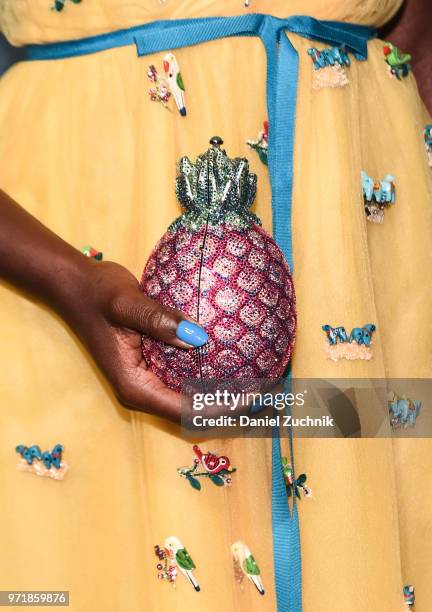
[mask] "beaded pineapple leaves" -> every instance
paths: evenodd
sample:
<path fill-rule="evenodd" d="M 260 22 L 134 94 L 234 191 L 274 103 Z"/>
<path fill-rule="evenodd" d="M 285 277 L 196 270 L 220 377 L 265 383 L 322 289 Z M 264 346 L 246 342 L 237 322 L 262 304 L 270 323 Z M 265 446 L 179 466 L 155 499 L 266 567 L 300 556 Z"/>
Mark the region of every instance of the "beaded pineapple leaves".
<path fill-rule="evenodd" d="M 199 156 L 194 164 L 187 156 L 180 159 L 178 166 L 178 175 L 176 181 L 176 195 L 179 202 L 187 212 L 174 221 L 168 231 L 175 230 L 180 226 L 195 230 L 207 223 L 220 223 L 221 219 L 236 227 L 245 229 L 254 223 L 261 225 L 260 220 L 249 210 L 253 203 L 256 194 L 257 178 L 255 174 L 249 172 L 248 160 L 241 158 L 229 158 L 224 150 L 220 148 L 221 139 L 215 137 L 210 141 L 213 145 L 207 152 Z"/>

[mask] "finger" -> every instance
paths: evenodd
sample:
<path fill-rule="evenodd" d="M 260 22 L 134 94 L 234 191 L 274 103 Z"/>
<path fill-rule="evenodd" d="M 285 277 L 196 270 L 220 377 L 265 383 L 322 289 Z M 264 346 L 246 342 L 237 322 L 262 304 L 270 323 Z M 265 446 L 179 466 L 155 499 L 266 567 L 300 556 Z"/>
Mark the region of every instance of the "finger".
<path fill-rule="evenodd" d="M 171 345 L 183 348 L 200 347 L 208 341 L 208 336 L 204 329 L 195 321 L 180 311 L 162 305 L 138 291 L 120 296 L 112 303 L 111 314 L 114 322 L 118 324 L 141 332 L 151 337 Z"/>
<path fill-rule="evenodd" d="M 165 418 L 170 420 L 176 423 L 180 423 L 181 417 L 181 408 L 182 402 L 180 394 L 168 388 L 159 380 L 155 374 L 141 366 L 127 377 L 126 386 L 124 393 L 120 391 L 119 398 L 121 402 L 130 408 Z"/>

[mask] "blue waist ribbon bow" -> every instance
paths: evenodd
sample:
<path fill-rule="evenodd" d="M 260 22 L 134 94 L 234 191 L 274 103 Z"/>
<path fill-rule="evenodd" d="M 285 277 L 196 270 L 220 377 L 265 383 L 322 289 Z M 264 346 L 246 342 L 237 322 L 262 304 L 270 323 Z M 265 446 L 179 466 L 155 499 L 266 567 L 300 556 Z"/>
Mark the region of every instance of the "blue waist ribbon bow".
<path fill-rule="evenodd" d="M 246 14 L 240 16 L 161 21 L 87 38 L 64 42 L 26 46 L 26 56 L 28 60 L 54 60 L 86 55 L 117 47 L 135 45 L 138 56 L 142 56 L 199 44 L 228 37 L 243 36 L 259 37 L 264 45 L 267 57 L 267 102 L 269 125 L 268 165 L 272 190 L 273 235 L 293 269 L 291 218 L 293 172 L 293 159 L 298 72 L 298 54 L 286 34 L 294 33 L 308 39 L 324 42 L 332 46 L 344 46 L 360 60 L 367 59 L 367 41 L 375 37 L 377 32 L 372 28 L 348 23 L 318 20 L 305 16 L 295 16 L 283 19 L 261 14 Z M 280 437 L 274 434 L 272 444 L 272 517 L 275 581 L 278 612 L 302 612 L 301 581 L 301 566 L 299 524 L 295 495 L 292 510 L 288 505 L 286 487 L 282 470 Z M 290 447 L 292 456 L 292 434 L 290 434 Z"/>

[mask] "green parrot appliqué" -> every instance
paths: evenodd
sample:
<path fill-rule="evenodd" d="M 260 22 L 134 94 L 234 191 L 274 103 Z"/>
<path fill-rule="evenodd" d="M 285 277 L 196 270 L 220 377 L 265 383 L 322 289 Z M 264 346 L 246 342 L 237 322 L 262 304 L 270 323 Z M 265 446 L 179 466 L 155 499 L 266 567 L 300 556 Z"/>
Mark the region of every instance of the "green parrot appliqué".
<path fill-rule="evenodd" d="M 181 549 L 176 552 L 176 560 L 179 566 L 183 569 L 187 571 L 190 571 L 196 568 L 196 567 L 192 559 L 186 549 Z"/>
<path fill-rule="evenodd" d="M 398 67 L 411 61 L 412 57 L 411 54 L 402 52 L 399 48 L 394 45 L 390 43 L 386 43 L 390 50 L 390 53 L 387 55 L 386 60 L 389 65 L 393 67 Z"/>

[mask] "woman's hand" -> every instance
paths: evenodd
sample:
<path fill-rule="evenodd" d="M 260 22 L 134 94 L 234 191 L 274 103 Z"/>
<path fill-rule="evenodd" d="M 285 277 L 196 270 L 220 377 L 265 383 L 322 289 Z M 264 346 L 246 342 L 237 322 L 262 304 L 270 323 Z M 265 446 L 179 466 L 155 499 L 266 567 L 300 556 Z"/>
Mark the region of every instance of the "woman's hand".
<path fill-rule="evenodd" d="M 205 343 L 207 336 L 203 329 L 181 312 L 163 306 L 143 294 L 135 277 L 123 267 L 115 263 L 88 260 L 82 271 L 82 278 L 75 284 L 72 294 L 68 291 L 68 298 L 62 308 L 63 316 L 80 337 L 111 384 L 119 400 L 128 407 L 153 413 L 177 421 L 180 417 L 180 395 L 169 389 L 147 367 L 142 355 L 141 344 L 142 333 L 167 343 L 187 350 Z M 186 324 L 188 343 L 180 339 L 178 325 L 183 331 Z"/>
<path fill-rule="evenodd" d="M 141 333 L 145 334 L 186 350 L 205 344 L 208 336 L 203 329 L 180 312 L 162 306 L 142 293 L 134 276 L 119 264 L 95 261 L 86 257 L 49 230 L 0 190 L 0 277 L 44 302 L 60 314 L 81 339 L 112 386 L 119 400 L 127 406 L 178 421 L 180 417 L 180 395 L 168 389 L 146 366 L 141 353 Z"/>

